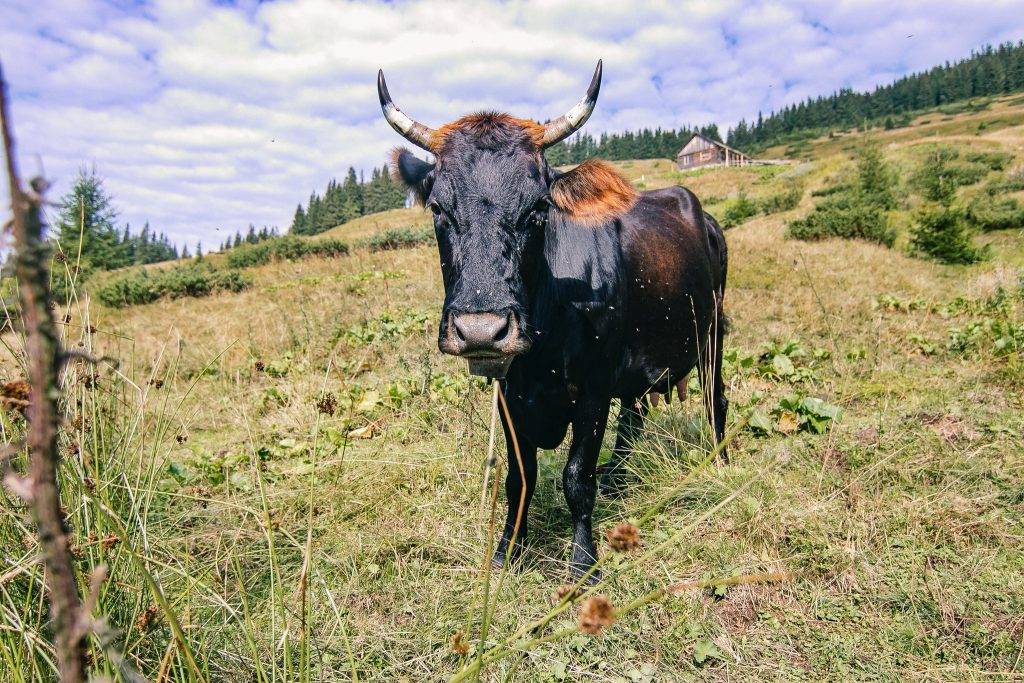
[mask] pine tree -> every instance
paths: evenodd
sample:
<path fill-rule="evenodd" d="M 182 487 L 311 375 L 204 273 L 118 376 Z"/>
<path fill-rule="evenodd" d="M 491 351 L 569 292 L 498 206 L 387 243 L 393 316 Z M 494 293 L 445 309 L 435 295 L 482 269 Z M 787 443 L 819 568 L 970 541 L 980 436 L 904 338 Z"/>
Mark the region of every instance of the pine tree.
<path fill-rule="evenodd" d="M 846 129 L 852 126 L 868 127 L 884 119 L 888 128 L 888 117 L 900 116 L 905 121 L 908 112 L 982 96 L 992 96 L 1024 89 L 1024 40 L 1013 43 L 1004 43 L 995 48 L 988 46 L 965 59 L 906 76 L 892 83 L 880 86 L 871 92 L 858 93 L 848 89 L 841 89 L 827 97 L 821 97 L 785 107 L 765 117 L 760 114 L 754 124 L 744 122 L 726 136 L 735 147 L 751 151 L 815 134 L 821 134 L 832 128 Z"/>
<path fill-rule="evenodd" d="M 880 148 L 876 143 L 870 142 L 861 147 L 858 153 L 857 168 L 859 188 L 865 202 L 886 210 L 897 208 L 895 189 L 897 176 L 887 164 Z"/>
<path fill-rule="evenodd" d="M 116 215 L 111 198 L 103 186 L 103 181 L 94 169 L 88 171 L 83 168 L 79 173 L 71 190 L 60 200 L 56 239 L 69 261 L 77 262 L 79 254 L 86 269 L 110 269 L 129 265 L 129 261 L 115 223 Z"/>
<path fill-rule="evenodd" d="M 340 223 L 355 219 L 362 215 L 363 211 L 363 196 L 362 187 L 357 178 L 354 167 L 349 167 L 344 184 L 342 185 L 340 198 L 342 202 L 340 216 L 332 217 Z M 326 225 L 323 229 L 333 228 L 335 223 L 331 225 Z"/>
<path fill-rule="evenodd" d="M 927 202 L 917 210 L 915 224 L 911 229 L 911 252 L 948 264 L 967 264 L 976 262 L 984 258 L 984 251 L 973 245 L 964 209 L 956 203 L 956 183 L 948 164 L 953 154 L 940 148 L 930 155 L 915 177 L 916 182 Z"/>

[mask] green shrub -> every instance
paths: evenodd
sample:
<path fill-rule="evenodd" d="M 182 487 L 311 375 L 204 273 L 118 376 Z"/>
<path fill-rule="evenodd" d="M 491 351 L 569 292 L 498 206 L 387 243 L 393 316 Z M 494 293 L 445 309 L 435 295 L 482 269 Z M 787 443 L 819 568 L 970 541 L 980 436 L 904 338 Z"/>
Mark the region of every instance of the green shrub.
<path fill-rule="evenodd" d="M 970 152 L 965 155 L 966 161 L 984 166 L 993 171 L 1002 171 L 1011 163 L 1014 158 L 1013 154 L 1006 152 L 986 152 L 979 151 L 975 152 Z"/>
<path fill-rule="evenodd" d="M 992 196 L 1020 191 L 1024 190 L 1024 168 L 1022 168 L 998 178 L 986 184 L 985 191 L 988 195 Z"/>
<path fill-rule="evenodd" d="M 161 270 L 133 270 L 117 276 L 100 285 L 94 293 L 100 302 L 109 307 L 118 308 L 149 303 L 161 298 L 199 297 L 222 291 L 239 292 L 251 285 L 250 280 L 237 270 L 218 269 L 207 262 L 192 262 Z"/>
<path fill-rule="evenodd" d="M 746 193 L 741 190 L 739 194 L 735 199 L 728 203 L 722 213 L 722 217 L 721 224 L 723 228 L 731 228 L 740 224 L 758 213 L 758 207 L 756 203 L 747 197 Z"/>
<path fill-rule="evenodd" d="M 265 241 L 262 243 L 241 245 L 233 248 L 225 253 L 225 259 L 227 266 L 234 268 L 242 268 L 263 265 L 270 262 L 270 253 Z"/>
<path fill-rule="evenodd" d="M 757 207 L 760 212 L 766 215 L 795 209 L 803 197 L 803 188 L 800 184 L 793 183 L 789 188 L 783 191 L 757 200 Z"/>
<path fill-rule="evenodd" d="M 952 181 L 958 186 L 965 186 L 977 183 L 989 173 L 991 169 L 982 164 L 967 162 L 958 162 L 948 166 L 947 172 Z"/>
<path fill-rule="evenodd" d="M 955 197 L 957 189 L 962 186 L 971 185 L 981 180 L 991 169 L 987 166 L 979 163 L 958 161 L 959 151 L 949 147 L 939 147 L 929 152 L 928 156 L 913 177 L 913 183 L 925 199 L 943 204 L 950 204 Z"/>
<path fill-rule="evenodd" d="M 226 252 L 225 257 L 228 266 L 234 268 L 252 267 L 266 264 L 273 261 L 296 260 L 312 256 L 336 257 L 347 254 L 349 250 L 347 244 L 335 239 L 306 240 L 295 236 L 286 235 L 254 244 L 241 245 Z"/>
<path fill-rule="evenodd" d="M 408 248 L 430 244 L 434 242 L 434 234 L 432 229 L 427 228 L 418 230 L 406 229 L 392 229 L 374 235 L 367 243 L 371 252 Z"/>
<path fill-rule="evenodd" d="M 791 238 L 812 241 L 833 237 L 852 239 L 860 239 L 883 244 L 890 248 L 895 240 L 895 232 L 890 226 L 887 214 L 881 207 L 865 201 L 858 192 L 832 196 L 818 204 L 814 211 L 804 218 L 792 221 L 787 228 L 787 236 Z"/>
<path fill-rule="evenodd" d="M 957 207 L 941 205 L 933 205 L 918 211 L 917 222 L 911 230 L 911 250 L 915 254 L 947 264 L 971 264 L 984 258 L 984 252 L 973 245 L 963 211 Z"/>
<path fill-rule="evenodd" d="M 811 197 L 824 197 L 839 194 L 844 194 L 850 192 L 854 189 L 851 185 L 841 183 L 839 184 L 831 185 L 816 189 L 811 192 Z"/>
<path fill-rule="evenodd" d="M 1016 199 L 1007 198 L 1002 200 L 986 199 L 977 199 L 968 206 L 966 215 L 967 221 L 973 226 L 984 231 L 1024 228 L 1024 209 Z"/>

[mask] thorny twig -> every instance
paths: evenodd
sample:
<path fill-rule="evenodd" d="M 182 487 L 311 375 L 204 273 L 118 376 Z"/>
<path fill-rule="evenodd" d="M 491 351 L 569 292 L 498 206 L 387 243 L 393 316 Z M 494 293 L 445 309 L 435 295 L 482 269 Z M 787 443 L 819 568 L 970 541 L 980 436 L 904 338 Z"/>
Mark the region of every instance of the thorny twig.
<path fill-rule="evenodd" d="M 17 494 L 24 496 L 33 514 L 46 573 L 60 681 L 75 683 L 85 680 L 84 635 L 81 628 L 82 606 L 69 547 L 68 531 L 60 501 L 57 477 L 59 461 L 58 438 L 59 416 L 57 402 L 59 394 L 58 377 L 61 353 L 51 310 L 47 250 L 44 242 L 41 209 L 47 184 L 42 178 L 33 179 L 29 192 L 22 188 L 14 152 L 14 141 L 9 114 L 6 83 L 0 68 L 0 120 L 13 215 L 13 233 L 16 252 L 15 265 L 26 338 L 25 345 L 30 386 L 30 401 L 26 411 L 28 425 L 26 440 L 30 455 L 29 475 L 23 479 L 6 478 Z"/>

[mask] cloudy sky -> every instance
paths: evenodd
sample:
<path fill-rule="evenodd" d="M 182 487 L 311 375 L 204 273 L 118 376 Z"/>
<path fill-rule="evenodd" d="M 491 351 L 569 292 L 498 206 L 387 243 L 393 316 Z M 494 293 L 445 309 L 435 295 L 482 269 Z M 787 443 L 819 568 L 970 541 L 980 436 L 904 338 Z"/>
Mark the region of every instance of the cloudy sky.
<path fill-rule="evenodd" d="M 46 174 L 56 181 L 55 196 L 66 191 L 78 167 L 93 164 L 106 179 L 123 220 L 138 228 L 146 220 L 181 243 L 217 245 L 225 234 L 250 224 L 288 226 L 296 204 L 353 165 L 364 170 L 380 164 L 398 139 L 380 116 L 375 90 L 375 71 L 383 66 L 394 98 L 405 111 L 433 127 L 475 109 L 494 108 L 544 120 L 560 113 L 581 97 L 598 57 L 605 61 L 605 80 L 597 110 L 587 127 L 592 132 L 716 122 L 723 128 L 742 118 L 841 87 L 870 88 L 906 73 L 965 56 L 983 44 L 1024 38 L 1024 0 L 831 0 L 623 2 L 619 0 L 482 1 L 418 0 L 387 2 L 312 0 L 279 0 L 270 2 L 26 0 L 0 0 L 0 59 L 12 88 L 23 173 L 34 173 L 41 158 Z"/>

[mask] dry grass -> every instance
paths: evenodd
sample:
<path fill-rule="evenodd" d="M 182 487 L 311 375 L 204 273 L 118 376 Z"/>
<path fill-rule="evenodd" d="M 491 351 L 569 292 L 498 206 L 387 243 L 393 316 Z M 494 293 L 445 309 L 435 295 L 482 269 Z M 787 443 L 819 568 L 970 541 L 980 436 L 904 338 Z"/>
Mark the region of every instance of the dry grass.
<path fill-rule="evenodd" d="M 944 349 L 949 330 L 981 315 L 961 312 L 945 318 L 926 305 L 903 313 L 875 304 L 884 295 L 941 306 L 961 295 L 978 301 L 1017 286 L 1024 255 L 1019 233 L 990 235 L 996 257 L 967 269 L 937 266 L 876 245 L 835 241 L 804 243 L 783 240 L 784 223 L 814 204 L 809 196 L 792 212 L 753 219 L 728 232 L 731 262 L 727 307 L 734 324 L 725 344 L 740 356 L 757 356 L 768 342 L 796 339 L 807 355 L 796 359 L 806 373 L 799 381 L 780 381 L 730 363 L 726 375 L 736 420 L 756 404 L 766 410 L 790 392 L 804 392 L 843 407 L 843 416 L 827 433 L 760 436 L 745 430 L 731 447 L 732 465 L 697 468 L 706 452 L 697 397 L 656 408 L 632 465 L 641 483 L 619 501 L 598 500 L 595 525 L 605 554 L 604 531 L 623 521 L 636 521 L 669 490 L 673 500 L 641 533 L 646 545 L 693 527 L 682 544 L 630 564 L 602 589 L 616 607 L 670 582 L 770 571 L 795 572 L 788 583 L 686 593 L 624 615 L 599 638 L 577 634 L 488 667 L 483 680 L 582 680 L 1011 678 L 1022 670 L 1024 600 L 1024 470 L 1021 360 L 984 349 L 961 355 Z M 129 465 L 143 468 L 147 505 L 126 507 L 141 521 L 166 590 L 212 680 L 440 680 L 458 672 L 464 658 L 450 646 L 457 631 L 477 648 L 479 569 L 488 538 L 479 503 L 489 415 L 489 390 L 466 376 L 463 364 L 436 353 L 436 319 L 442 291 L 433 248 L 416 249 L 261 266 L 248 292 L 123 309 L 78 311 L 66 334 L 126 361 L 121 371 L 141 388 L 136 392 L 108 370 L 101 379 L 94 421 L 117 406 L 119 440 L 80 439 L 80 462 L 130 452 Z M 558 483 L 564 452 L 541 454 L 539 486 L 532 512 L 530 549 L 522 571 L 509 575 L 496 599 L 492 645 L 548 611 L 551 592 L 564 581 L 570 527 Z M 617 163 L 631 180 L 651 188 L 682 181 L 703 196 L 768 193 L 785 184 L 775 170 L 729 169 L 680 176 L 664 160 Z M 141 669 L 155 678 L 172 647 L 166 619 L 139 620 L 154 601 L 144 593 L 128 608 L 110 609 Z M 388 228 L 427 225 L 423 211 L 414 208 L 360 219 L 326 234 L 352 240 Z M 819 187 L 845 167 L 842 140 L 818 141 L 815 165 L 800 171 L 808 188 Z M 5 578 L 0 663 L 19 661 L 26 639 L 13 636 L 16 577 Z M 1021 153 L 1024 125 L 984 131 L 979 141 Z M 878 134 L 901 169 L 915 153 L 908 130 Z M 129 564 L 123 543 L 83 559 Z M 5 547 L 3 573 L 25 565 L 24 550 Z M 317 402 L 329 392 L 338 402 L 333 416 L 317 412 Z M 165 660 L 179 681 L 191 678 L 175 653 Z M 999 103 L 977 117 L 1016 116 Z M 577 623 L 572 610 L 551 623 L 552 630 Z M 0 522 L 15 539 L 14 512 Z M 78 516 L 81 537 L 96 524 Z M 368 425 L 371 438 L 344 437 Z M 39 635 L 43 622 L 37 613 L 28 631 Z M 43 667 L 20 679 L 46 679 Z M 939 348 L 925 355 L 920 338 Z"/>

